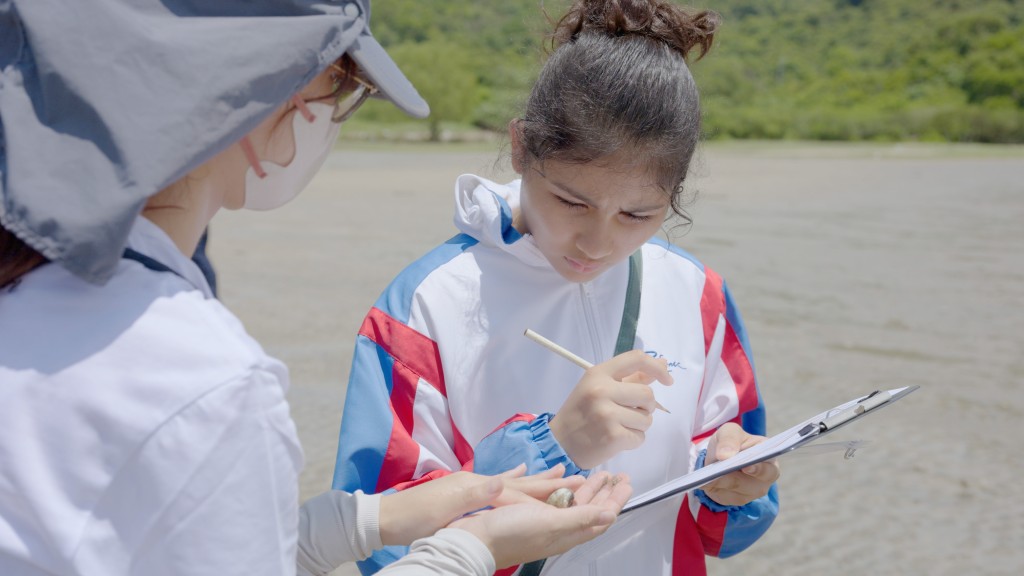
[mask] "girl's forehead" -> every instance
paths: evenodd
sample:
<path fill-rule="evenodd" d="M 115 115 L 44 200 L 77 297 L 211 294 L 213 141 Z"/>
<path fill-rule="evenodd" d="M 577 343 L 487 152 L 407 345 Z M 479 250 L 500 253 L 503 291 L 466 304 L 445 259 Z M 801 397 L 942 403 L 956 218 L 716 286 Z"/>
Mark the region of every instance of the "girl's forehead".
<path fill-rule="evenodd" d="M 600 201 L 613 198 L 619 202 L 637 202 L 658 204 L 667 198 L 666 187 L 659 182 L 652 171 L 641 162 L 631 159 L 609 157 L 586 163 L 568 162 L 552 159 L 548 159 L 534 167 L 536 174 L 550 184 L 568 194 L 581 199 Z"/>

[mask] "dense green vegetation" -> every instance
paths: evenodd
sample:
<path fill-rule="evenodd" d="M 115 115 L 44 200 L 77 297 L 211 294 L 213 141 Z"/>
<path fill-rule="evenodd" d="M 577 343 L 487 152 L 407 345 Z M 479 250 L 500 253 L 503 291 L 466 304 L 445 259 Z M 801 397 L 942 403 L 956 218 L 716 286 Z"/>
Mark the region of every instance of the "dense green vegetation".
<path fill-rule="evenodd" d="M 712 52 L 692 67 L 702 90 L 707 136 L 714 138 L 1024 142 L 1024 0 L 708 0 L 686 4 L 720 12 L 723 22 Z M 373 0 L 374 35 L 385 45 L 434 109 L 431 130 L 437 135 L 439 122 L 468 124 L 500 131 L 518 109 L 543 58 L 543 39 L 549 27 L 539 0 Z M 359 116 L 375 122 L 398 122 L 402 118 L 387 106 L 374 105 Z M 566 0 L 543 2 L 552 17 L 559 16 Z"/>

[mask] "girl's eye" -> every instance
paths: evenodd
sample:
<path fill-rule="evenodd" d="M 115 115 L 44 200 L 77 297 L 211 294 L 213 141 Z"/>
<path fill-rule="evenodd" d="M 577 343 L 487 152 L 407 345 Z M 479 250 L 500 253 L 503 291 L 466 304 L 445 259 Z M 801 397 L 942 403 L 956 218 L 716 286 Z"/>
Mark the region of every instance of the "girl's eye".
<path fill-rule="evenodd" d="M 572 202 L 560 196 L 555 195 L 556 197 L 561 204 L 573 210 L 585 209 L 586 205 L 584 204 Z"/>
<path fill-rule="evenodd" d="M 646 222 L 650 220 L 654 216 L 648 215 L 640 215 L 629 213 L 623 213 L 626 218 L 631 221 L 638 222 Z"/>

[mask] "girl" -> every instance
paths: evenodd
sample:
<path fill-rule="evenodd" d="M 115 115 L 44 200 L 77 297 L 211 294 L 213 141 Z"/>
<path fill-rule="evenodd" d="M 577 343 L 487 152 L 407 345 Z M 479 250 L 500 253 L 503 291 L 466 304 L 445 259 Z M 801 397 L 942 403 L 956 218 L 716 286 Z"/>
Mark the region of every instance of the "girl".
<path fill-rule="evenodd" d="M 542 547 L 564 550 L 603 531 L 628 496 L 629 489 L 561 477 L 563 470 L 520 480 L 521 468 L 497 480 L 464 473 L 437 484 L 386 497 L 331 491 L 298 506 L 298 477 L 303 457 L 285 395 L 289 381 L 286 367 L 266 354 L 214 295 L 199 269 L 189 258 L 209 221 L 222 208 L 274 209 L 295 197 L 320 167 L 345 119 L 374 93 L 416 116 L 427 115 L 427 106 L 369 33 L 367 0 L 324 2 L 254 0 L 249 2 L 143 0 L 79 4 L 47 0 L 0 2 L 0 464 L 0 575 L 83 574 L 325 574 L 342 562 L 364 557 L 380 545 L 419 542 L 392 574 L 486 574 L 499 567 L 542 555 Z M 588 505 L 578 510 L 558 510 L 534 499 L 568 486 Z M 465 517 L 433 536 L 460 515 L 489 505 L 498 509 Z"/>
<path fill-rule="evenodd" d="M 532 472 L 563 464 L 569 474 L 613 468 L 628 472 L 639 493 L 763 439 L 765 415 L 740 317 L 721 277 L 679 248 L 653 238 L 671 208 L 681 216 L 683 185 L 699 134 L 699 97 L 685 60 L 693 50 L 708 51 L 717 22 L 714 13 L 688 14 L 672 4 L 655 0 L 577 0 L 555 28 L 552 51 L 520 117 L 509 125 L 513 167 L 522 179 L 503 185 L 467 174 L 456 182 L 456 223 L 461 233 L 411 265 L 394 280 L 368 314 L 359 332 L 341 429 L 334 487 L 368 492 L 397 491 L 459 470 L 496 471 L 525 461 Z M 552 558 L 547 565 L 552 574 L 696 574 L 704 572 L 704 555 L 730 556 L 746 548 L 768 528 L 777 513 L 776 462 L 766 462 L 728 475 L 698 491 L 630 512 L 629 527 L 601 537 L 599 558 Z M 599 365 L 584 371 L 522 336 L 530 328 Z M 404 552 L 388 548 L 360 566 L 368 574 Z M 671 413 L 653 411 L 660 403 Z"/>

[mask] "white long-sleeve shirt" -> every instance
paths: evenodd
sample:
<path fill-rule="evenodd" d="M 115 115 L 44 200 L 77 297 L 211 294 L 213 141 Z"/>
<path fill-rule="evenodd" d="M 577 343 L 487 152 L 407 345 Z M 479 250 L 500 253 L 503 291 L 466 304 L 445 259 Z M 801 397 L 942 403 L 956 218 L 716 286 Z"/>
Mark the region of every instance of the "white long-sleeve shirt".
<path fill-rule="evenodd" d="M 299 517 L 297 480 L 303 457 L 285 395 L 289 381 L 286 366 L 265 354 L 236 318 L 214 298 L 200 272 L 157 226 L 140 216 L 129 237 L 129 247 L 173 270 L 162 273 L 133 260 L 123 259 L 110 283 L 100 287 L 87 284 L 56 265 L 46 265 L 26 275 L 15 288 L 0 292 L 0 573 L 4 575 L 100 574 L 193 575 L 197 574 L 286 575 L 295 574 Z M 352 560 L 369 552 L 349 549 L 340 560 Z M 379 533 L 363 536 L 379 547 Z M 467 568 L 460 574 L 487 574 Z M 363 507 L 376 518 L 376 506 Z"/>

